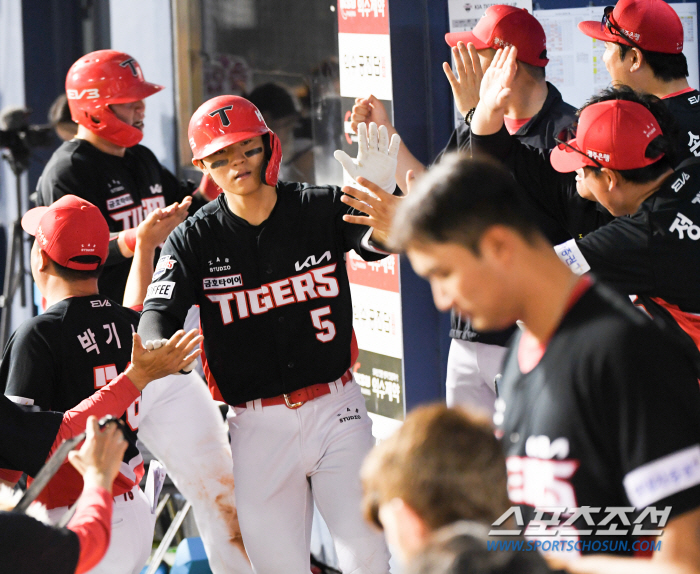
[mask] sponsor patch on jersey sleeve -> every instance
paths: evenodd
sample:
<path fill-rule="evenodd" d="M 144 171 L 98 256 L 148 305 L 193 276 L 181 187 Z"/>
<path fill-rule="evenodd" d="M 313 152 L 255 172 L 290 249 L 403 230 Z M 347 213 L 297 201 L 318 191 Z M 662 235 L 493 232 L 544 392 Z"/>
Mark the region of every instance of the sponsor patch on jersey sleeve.
<path fill-rule="evenodd" d="M 235 274 L 237 275 L 232 275 L 220 277 L 211 277 L 203 279 L 203 290 L 209 290 L 231 288 L 241 287 L 243 284 L 241 274 Z"/>
<path fill-rule="evenodd" d="M 628 473 L 622 481 L 630 501 L 637 509 L 646 507 L 662 499 L 683 491 L 696 485 L 700 484 L 700 445 L 694 445 L 643 465 Z"/>
<path fill-rule="evenodd" d="M 590 270 L 590 266 L 584 257 L 575 240 L 573 238 L 565 243 L 555 246 L 554 249 L 561 261 L 568 265 L 571 270 L 578 275 L 582 275 Z"/>
<path fill-rule="evenodd" d="M 111 211 L 119 209 L 123 207 L 133 205 L 134 203 L 133 199 L 130 194 L 124 194 L 107 200 L 107 210 Z"/>
<path fill-rule="evenodd" d="M 162 299 L 171 299 L 174 290 L 175 282 L 171 281 L 162 281 L 156 282 L 150 284 L 147 290 L 147 294 L 144 301 L 161 298 Z"/>
<path fill-rule="evenodd" d="M 160 257 L 153 273 L 152 280 L 156 280 L 163 276 L 167 271 L 172 269 L 177 262 L 171 255 L 165 255 Z"/>

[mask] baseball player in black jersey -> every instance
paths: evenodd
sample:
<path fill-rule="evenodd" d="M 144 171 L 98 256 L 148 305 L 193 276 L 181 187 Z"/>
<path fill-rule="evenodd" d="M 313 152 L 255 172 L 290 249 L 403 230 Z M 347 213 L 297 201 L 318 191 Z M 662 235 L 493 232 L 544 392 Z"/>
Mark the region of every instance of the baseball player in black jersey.
<path fill-rule="evenodd" d="M 470 123 L 474 108 L 478 102 L 481 78 L 489 66 L 498 47 L 507 43 L 519 47 L 518 68 L 513 87 L 514 96 L 504 117 L 509 133 L 527 145 L 548 150 L 555 146 L 554 137 L 575 120 L 575 108 L 565 102 L 557 88 L 545 79 L 545 68 L 548 63 L 545 32 L 538 20 L 526 10 L 503 4 L 497 4 L 489 7 L 471 32 L 448 33 L 445 38 L 452 51 L 454 70 L 446 62 L 443 67 L 452 89 L 455 105 L 464 118 L 453 132 L 447 144 L 434 161 L 438 163 L 445 154 L 455 151 L 470 153 Z M 496 332 L 482 333 L 475 331 L 469 322 L 452 311 L 450 335 L 451 339 L 446 375 L 446 401 L 448 405 L 467 405 L 493 414 L 495 398 L 494 377 L 499 373 L 508 342 L 514 332 L 515 326 Z M 381 102 L 373 97 L 356 99 L 351 118 L 353 123 L 374 121 L 386 125 L 390 132 L 395 131 Z M 532 209 L 533 215 L 554 245 L 572 238 L 561 224 L 542 210 Z M 397 180 L 402 182 L 409 167 L 418 176 L 426 168 L 412 155 L 406 146 L 402 146 L 398 160 Z"/>
<path fill-rule="evenodd" d="M 416 272 L 430 280 L 437 308 L 456 308 L 471 318 L 476 328 L 498 328 L 519 318 L 524 323 L 507 356 L 494 422 L 500 430 L 508 471 L 508 488 L 515 516 L 529 522 L 525 535 L 550 542 L 540 547 L 571 558 L 578 553 L 597 552 L 633 553 L 640 546 L 626 536 L 663 534 L 654 556 L 658 566 L 696 568 L 700 554 L 700 394 L 694 360 L 644 315 L 635 311 L 624 297 L 589 278 L 579 278 L 561 262 L 539 230 L 522 211 L 515 183 L 501 165 L 485 159 L 472 160 L 455 156 L 433 169 L 415 188 L 397 212 L 393 245 L 406 250 Z M 572 571 L 615 572 L 635 565 L 598 558 L 573 562 L 567 568 Z"/>
<path fill-rule="evenodd" d="M 5 350 L 0 368 L 0 382 L 8 398 L 21 405 L 37 406 L 44 410 L 67 411 L 106 385 L 126 369 L 131 358 L 132 340 L 140 315 L 97 293 L 97 279 L 108 253 L 109 233 L 106 222 L 97 207 L 74 195 L 66 195 L 50 207 L 38 207 L 28 212 L 22 219 L 23 228 L 36 238 L 31 253 L 32 275 L 48 306 L 46 313 L 22 324 L 12 336 Z M 129 443 L 113 492 L 115 499 L 114 524 L 124 523 L 124 528 L 115 529 L 108 552 L 93 573 L 139 573 L 150 552 L 154 520 L 148 500 L 138 486 L 144 474 L 143 460 L 135 444 L 140 416 L 140 392 L 124 412 L 125 435 Z M 76 469 L 65 463 L 40 495 L 39 500 L 45 504 L 56 521 L 79 496 L 82 489 L 82 481 Z"/>
<path fill-rule="evenodd" d="M 673 121 L 665 107 L 653 96 L 640 95 L 625 87 L 604 92 L 581 110 L 575 138 L 561 143 L 552 152 L 551 157 L 521 145 L 502 130 L 498 98 L 507 97 L 508 68 L 514 56 L 503 53 L 499 65 L 503 74 L 485 75 L 483 85 L 488 85 L 474 117 L 472 142 L 475 149 L 504 159 L 520 182 L 549 212 L 571 228 L 573 239 L 556 247 L 558 253 L 578 274 L 589 270 L 635 300 L 650 315 L 669 324 L 682 344 L 697 348 L 700 343 L 700 294 L 697 289 L 700 273 L 696 260 L 700 257 L 695 222 L 699 220 L 697 189 L 693 184 L 694 178 L 700 178 L 700 166 L 694 158 L 681 163 L 675 171 Z M 602 206 L 610 216 L 600 212 Z"/>
<path fill-rule="evenodd" d="M 277 181 L 281 155 L 280 144 L 252 103 L 236 96 L 220 96 L 202 104 L 190 120 L 189 137 L 195 163 L 225 192 L 176 229 L 166 242 L 145 302 L 139 332 L 147 340 L 163 338 L 180 327 L 191 304 L 199 304 L 204 342 L 205 370 L 212 395 L 230 405 L 229 420 L 239 516 L 244 543 L 256 573 L 303 572 L 309 569 L 309 538 L 314 500 L 335 539 L 341 570 L 347 572 L 388 573 L 388 553 L 382 537 L 363 522 L 360 512 L 359 464 L 373 442 L 365 402 L 351 373 L 352 308 L 344 254 L 351 249 L 370 261 L 384 257 L 373 241 L 385 233 L 352 222 L 366 223 L 377 214 L 374 205 L 394 200 L 396 159 L 399 141 L 373 125 L 360 131 L 360 154 L 356 162 L 338 151 L 336 155 L 353 177 L 368 176 L 381 187 L 358 180 L 372 190 L 376 198 L 356 189 L 352 194 L 366 201 L 365 216 L 356 214 L 348 205 L 365 205 L 343 195 L 339 188 Z"/>
<path fill-rule="evenodd" d="M 678 134 L 678 163 L 692 157 L 700 157 L 700 92 L 689 86 L 687 79 L 689 74 L 686 57 L 682 52 L 684 41 L 684 31 L 682 22 L 675 10 L 663 0 L 621 0 L 613 7 L 605 8 L 601 21 L 585 21 L 578 24 L 579 29 L 586 35 L 605 42 L 604 62 L 614 85 L 626 85 L 639 92 L 653 94 L 661 99 L 682 128 Z"/>
<path fill-rule="evenodd" d="M 66 91 L 73 119 L 79 124 L 77 137 L 60 147 L 46 166 L 38 185 L 39 204 L 48 205 L 67 193 L 82 197 L 98 206 L 109 225 L 112 238 L 108 260 L 99 284 L 100 292 L 122 303 L 139 224 L 154 210 L 182 200 L 195 190 L 193 185 L 180 182 L 160 164 L 149 149 L 138 144 L 143 136 L 145 109 L 144 99 L 164 88 L 147 82 L 137 61 L 128 54 L 111 50 L 101 50 L 86 55 L 73 64 L 66 77 Z M 229 573 L 234 564 L 242 573 L 247 570 L 236 517 L 233 479 L 226 427 L 200 376 L 193 372 L 184 376 L 174 385 L 167 380 L 153 382 L 143 394 L 140 439 L 155 456 L 164 463 L 178 488 L 191 503 L 212 569 L 215 574 Z M 171 218 L 165 221 L 155 230 L 161 243 L 178 222 Z M 193 196 L 193 211 L 207 201 L 198 193 Z"/>

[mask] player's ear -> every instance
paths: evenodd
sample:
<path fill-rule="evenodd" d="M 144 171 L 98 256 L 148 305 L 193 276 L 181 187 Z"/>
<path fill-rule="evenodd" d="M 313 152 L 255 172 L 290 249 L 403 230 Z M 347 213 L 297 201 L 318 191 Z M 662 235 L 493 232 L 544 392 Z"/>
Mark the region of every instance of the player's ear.
<path fill-rule="evenodd" d="M 49 267 L 52 261 L 45 251 L 40 249 L 39 254 L 40 259 L 39 268 L 40 271 L 45 272 Z"/>
<path fill-rule="evenodd" d="M 192 158 L 192 164 L 203 172 L 207 174 L 207 171 L 202 160 Z"/>
<path fill-rule="evenodd" d="M 639 70 L 642 66 L 644 59 L 643 55 L 639 49 L 632 47 L 630 51 L 631 55 L 630 72 L 634 72 Z"/>
<path fill-rule="evenodd" d="M 621 185 L 624 181 L 618 172 L 605 167 L 600 170 L 600 176 L 604 178 L 606 188 L 608 192 L 611 192 Z"/>
<path fill-rule="evenodd" d="M 483 258 L 494 260 L 505 263 L 512 259 L 514 247 L 515 233 L 511 228 L 503 225 L 492 225 L 484 231 L 479 243 L 479 250 Z"/>

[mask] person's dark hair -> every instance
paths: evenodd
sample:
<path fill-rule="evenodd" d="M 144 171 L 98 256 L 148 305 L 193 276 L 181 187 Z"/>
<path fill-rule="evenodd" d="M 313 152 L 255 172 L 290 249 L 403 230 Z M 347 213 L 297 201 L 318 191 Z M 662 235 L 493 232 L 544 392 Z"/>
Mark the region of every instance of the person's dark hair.
<path fill-rule="evenodd" d="M 469 521 L 460 521 L 438 530 L 418 556 L 411 560 L 406 574 L 548 574 L 552 572 L 540 552 L 531 552 L 506 549 L 489 549 L 489 544 L 497 545 L 503 542 L 503 538 L 488 537 L 489 526 Z M 524 548 L 527 543 L 524 539 L 508 538 L 511 543 L 522 542 Z"/>
<path fill-rule="evenodd" d="M 68 282 L 73 282 L 99 278 L 105 265 L 99 265 L 95 270 L 76 270 L 61 265 L 52 260 L 51 261 L 57 275 L 62 279 Z M 82 255 L 71 258 L 71 261 L 87 264 L 100 262 L 100 257 L 93 255 Z"/>
<path fill-rule="evenodd" d="M 657 121 L 662 133 L 650 142 L 645 153 L 646 158 L 655 158 L 663 155 L 659 161 L 645 167 L 629 170 L 615 170 L 627 181 L 635 183 L 647 183 L 655 180 L 670 169 L 674 169 L 676 164 L 679 127 L 674 117 L 663 102 L 656 96 L 635 91 L 630 87 L 622 85 L 604 90 L 598 95 L 590 99 L 576 114 L 580 114 L 588 106 L 605 101 L 616 100 L 623 100 L 635 102 L 644 106 L 650 111 Z M 596 166 L 583 168 L 593 171 L 596 175 L 600 173 L 600 168 Z"/>
<path fill-rule="evenodd" d="M 54 101 L 49 109 L 48 118 L 51 125 L 55 127 L 57 125 L 61 123 L 73 123 L 66 95 L 65 93 L 58 96 Z"/>
<path fill-rule="evenodd" d="M 648 51 L 637 47 L 644 59 L 649 65 L 652 70 L 654 77 L 662 81 L 667 82 L 688 77 L 689 73 L 686 56 L 682 53 L 674 54 L 670 54 Z M 617 43 L 620 60 L 624 60 L 627 54 L 633 47 Z"/>
<path fill-rule="evenodd" d="M 457 243 L 480 255 L 479 244 L 484 232 L 493 225 L 502 225 L 514 229 L 527 241 L 533 244 L 537 238 L 543 238 L 529 210 L 522 200 L 522 192 L 506 167 L 494 160 L 486 157 L 473 158 L 457 153 L 446 155 L 437 166 L 432 167 L 415 185 L 415 189 L 402 201 L 394 220 L 390 239 L 391 247 L 402 252 L 411 242 L 440 243 Z"/>
<path fill-rule="evenodd" d="M 518 61 L 518 64 L 533 78 L 537 80 L 544 80 L 546 76 L 546 68 L 539 66 L 535 66 L 526 62 Z"/>
<path fill-rule="evenodd" d="M 275 83 L 266 83 L 255 88 L 247 97 L 264 115 L 269 114 L 271 118 L 276 120 L 285 117 L 298 115 L 298 111 L 293 97 L 285 87 Z"/>

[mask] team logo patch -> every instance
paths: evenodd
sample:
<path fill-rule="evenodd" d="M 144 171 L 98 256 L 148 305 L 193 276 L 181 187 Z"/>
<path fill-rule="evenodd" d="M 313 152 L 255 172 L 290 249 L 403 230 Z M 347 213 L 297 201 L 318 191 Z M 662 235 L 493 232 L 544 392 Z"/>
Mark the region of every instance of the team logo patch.
<path fill-rule="evenodd" d="M 125 206 L 133 205 L 134 203 L 133 199 L 130 194 L 124 194 L 107 200 L 107 210 L 111 211 L 119 209 Z"/>
<path fill-rule="evenodd" d="M 598 161 L 603 162 L 609 163 L 611 158 L 610 154 L 589 149 L 588 148 L 587 153 L 589 157 Z"/>
<path fill-rule="evenodd" d="M 239 274 L 220 277 L 215 277 L 205 278 L 203 281 L 203 290 L 222 289 L 232 287 L 239 287 L 243 286 L 241 274 Z"/>
<path fill-rule="evenodd" d="M 167 271 L 173 268 L 176 261 L 169 254 L 164 256 L 160 257 L 154 271 L 152 278 L 154 281 L 158 279 L 164 275 Z"/>
<path fill-rule="evenodd" d="M 171 299 L 174 290 L 175 282 L 169 281 L 162 281 L 158 282 L 155 282 L 150 285 L 147 290 L 147 294 L 144 300 L 145 301 L 158 298 Z"/>

